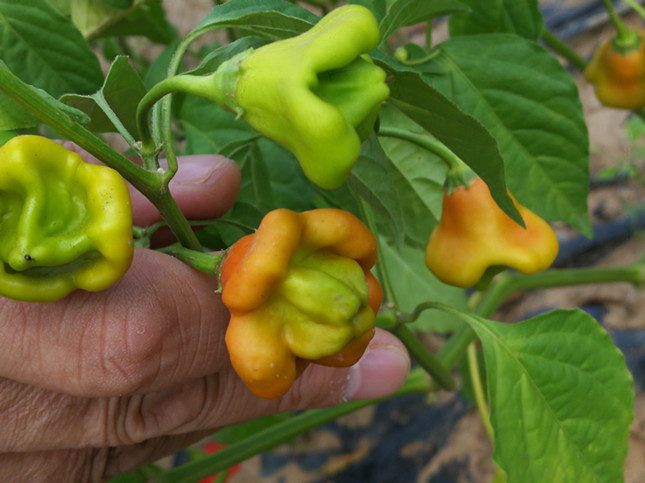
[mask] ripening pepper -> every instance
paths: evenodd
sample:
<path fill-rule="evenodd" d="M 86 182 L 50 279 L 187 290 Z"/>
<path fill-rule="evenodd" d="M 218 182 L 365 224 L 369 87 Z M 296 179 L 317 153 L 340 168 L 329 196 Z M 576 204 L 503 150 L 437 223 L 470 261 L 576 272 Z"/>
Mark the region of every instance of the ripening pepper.
<path fill-rule="evenodd" d="M 131 203 L 126 183 L 117 172 L 107 167 L 87 163 L 79 155 L 44 137 L 26 135 L 13 138 L 0 148 L 0 295 L 18 300 L 47 302 L 58 300 L 77 288 L 92 291 L 104 290 L 118 280 L 129 268 L 133 256 Z"/>
<path fill-rule="evenodd" d="M 315 184 L 326 189 L 337 188 L 344 182 L 359 155 L 361 142 L 368 137 L 376 121 L 381 104 L 390 94 L 385 81 L 386 73 L 374 64 L 367 54 L 378 45 L 379 31 L 375 18 L 367 8 L 357 5 L 346 5 L 331 11 L 308 31 L 298 36 L 274 42 L 254 50 L 250 49 L 224 62 L 213 75 L 200 79 L 194 75 L 190 82 L 199 82 L 198 93 L 194 88 L 190 91 L 207 97 L 242 117 L 258 131 L 290 150 L 298 160 L 306 176 Z"/>
<path fill-rule="evenodd" d="M 286 393 L 309 362 L 336 367 L 347 367 L 358 361 L 374 333 L 375 315 L 381 303 L 382 292 L 379 284 L 370 271 L 377 258 L 376 240 L 369 230 L 352 214 L 336 209 L 320 209 L 299 213 L 279 208 L 267 214 L 255 233 L 242 238 L 232 246 L 221 268 L 222 300 L 232 314 L 225 338 L 233 367 L 252 392 L 265 399 L 280 397 Z"/>
<path fill-rule="evenodd" d="M 618 108 L 635 110 L 645 107 L 645 43 L 643 39 L 644 32 L 637 33 L 633 32 L 634 36 L 633 41 L 626 45 L 619 45 L 616 38 L 608 39 L 601 43 L 594 53 L 591 61 L 584 71 L 585 78 L 594 85 L 597 98 L 605 105 Z"/>
<path fill-rule="evenodd" d="M 487 270 L 502 267 L 510 267 L 524 274 L 528 274 L 547 269 L 553 262 L 558 252 L 558 241 L 556 235 L 548 224 L 534 213 L 522 206 L 509 194 L 525 223 L 526 229 L 515 222 L 501 210 L 493 199 L 486 184 L 479 177 L 467 188 L 462 186 L 444 194 L 442 215 L 439 223 L 432 232 L 425 252 L 425 263 L 432 273 L 440 280 L 448 284 L 465 288 L 476 285 Z"/>

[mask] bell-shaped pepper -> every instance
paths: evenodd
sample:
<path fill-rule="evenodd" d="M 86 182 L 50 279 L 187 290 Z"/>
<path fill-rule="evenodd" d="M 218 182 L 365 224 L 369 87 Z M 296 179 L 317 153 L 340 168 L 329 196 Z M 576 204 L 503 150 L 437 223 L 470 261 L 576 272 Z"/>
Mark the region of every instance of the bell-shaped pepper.
<path fill-rule="evenodd" d="M 457 187 L 452 193 L 444 192 L 443 209 L 440 221 L 431 234 L 425 253 L 425 263 L 432 273 L 440 280 L 448 284 L 465 288 L 476 285 L 488 270 L 503 267 L 510 267 L 524 274 L 528 274 L 547 269 L 553 262 L 558 252 L 558 240 L 551 227 L 537 215 L 521 205 L 509 194 L 525 223 L 525 228 L 518 224 L 502 211 L 493 199 L 486 184 L 479 177 L 468 187 Z"/>
<path fill-rule="evenodd" d="M 591 61 L 584 71 L 585 78 L 594 85 L 597 98 L 605 105 L 618 108 L 635 110 L 645 107 L 645 43 L 643 39 L 644 32 L 634 33 L 634 38 L 630 45 L 617 45 L 616 38 L 608 39 L 601 43 L 594 53 Z"/>
<path fill-rule="evenodd" d="M 38 136 L 26 135 L 13 138 L 0 148 L 0 295 L 18 300 L 47 302 L 59 299 L 77 288 L 92 291 L 105 289 L 119 279 L 129 268 L 133 254 L 132 231 L 132 214 L 129 193 L 125 181 L 117 172 L 107 167 L 87 163 L 77 154 L 48 139 Z"/>
<path fill-rule="evenodd" d="M 377 258 L 377 244 L 371 232 L 352 214 L 337 209 L 320 209 L 299 213 L 284 209 L 279 209 L 266 214 L 256 233 L 244 237 L 232 246 L 221 268 L 222 299 L 232 315 L 225 337 L 233 368 L 253 393 L 268 400 L 284 395 L 309 362 L 336 367 L 345 367 L 354 364 L 363 353 L 374 332 L 375 315 L 381 303 L 382 293 L 380 286 L 370 271 Z"/>
<path fill-rule="evenodd" d="M 212 99 L 241 116 L 257 130 L 290 150 L 297 158 L 306 176 L 314 183 L 326 189 L 337 188 L 345 181 L 359 154 L 361 142 L 369 135 L 375 123 L 381 104 L 390 94 L 385 82 L 385 72 L 374 64 L 366 54 L 378 45 L 379 31 L 376 20 L 367 8 L 357 5 L 346 5 L 332 11 L 307 32 L 295 37 L 279 41 L 239 54 L 221 65 L 211 80 L 203 81 L 202 94 L 209 92 Z"/>

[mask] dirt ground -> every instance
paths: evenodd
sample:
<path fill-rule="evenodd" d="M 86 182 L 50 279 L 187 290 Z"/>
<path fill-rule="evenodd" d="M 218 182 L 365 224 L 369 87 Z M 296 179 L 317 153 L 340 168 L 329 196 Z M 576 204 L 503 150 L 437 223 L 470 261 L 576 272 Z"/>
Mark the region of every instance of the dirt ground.
<path fill-rule="evenodd" d="M 229 482 L 338 482 L 350 481 L 345 470 L 366 459 L 375 446 L 369 438 L 376 418 L 376 408 L 368 408 L 338 420 L 335 431 L 326 428 L 303 435 L 292 445 L 279 448 L 273 453 L 273 463 L 265 457 L 257 456 L 243 463 L 240 470 Z M 474 482 L 481 483 L 490 481 L 494 471 L 491 459 L 492 450 L 476 411 L 470 406 L 461 406 L 452 395 L 442 394 L 437 405 L 451 408 L 454 422 L 445 438 L 430 449 L 430 443 L 420 438 L 399 446 L 391 457 L 407 456 L 419 466 L 415 479 L 386 479 L 385 475 L 364 474 L 358 481 Z M 645 331 L 645 292 L 623 283 L 556 289 L 528 294 L 508 304 L 495 316 L 499 320 L 518 320 L 527 314 L 545 307 L 577 307 L 591 303 L 604 305 L 604 323 L 608 329 Z M 627 113 L 604 107 L 598 103 L 591 87 L 578 75 L 578 84 L 594 152 L 591 157 L 591 175 L 618 159 L 628 159 L 631 147 L 624 132 Z M 592 190 L 589 209 L 595 221 L 614 219 L 625 215 L 625 204 L 636 204 L 645 200 L 645 189 L 635 181 Z M 625 482 L 630 483 L 645 482 L 645 394 L 638 390 L 629 453 L 625 467 Z M 185 0 L 181 2 L 165 0 L 170 21 L 184 33 L 193 28 L 213 6 L 212 0 Z M 628 263 L 641 257 L 645 248 L 645 237 L 638 235 L 598 256 L 595 265 L 616 265 Z M 571 39 L 570 43 L 583 58 L 589 56 L 600 39 L 612 34 L 609 26 L 601 26 Z M 340 435 L 352 430 L 365 431 L 365 437 L 357 437 L 350 448 Z M 306 457 L 322 453 L 334 455 L 317 462 Z M 630 18 L 631 23 L 642 27 L 641 20 Z M 571 0 L 569 4 L 584 3 L 583 0 Z M 398 420 L 405 419 L 405 414 L 398 414 Z M 275 458 L 281 459 L 282 464 L 275 464 Z M 440 26 L 435 38 L 441 35 Z"/>

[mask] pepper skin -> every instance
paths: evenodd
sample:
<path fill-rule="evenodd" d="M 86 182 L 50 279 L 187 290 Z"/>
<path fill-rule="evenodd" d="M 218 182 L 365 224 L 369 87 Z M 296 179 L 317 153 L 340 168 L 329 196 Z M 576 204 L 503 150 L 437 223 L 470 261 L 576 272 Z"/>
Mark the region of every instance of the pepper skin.
<path fill-rule="evenodd" d="M 468 188 L 462 187 L 457 188 L 450 194 L 444 192 L 442 218 L 431 234 L 425 255 L 425 263 L 432 273 L 440 280 L 448 284 L 465 288 L 476 285 L 489 268 L 510 267 L 524 274 L 528 274 L 547 269 L 553 262 L 558 252 L 558 241 L 556 235 L 547 223 L 528 209 L 520 205 L 511 197 L 525 223 L 526 229 L 515 222 L 499 208 L 491 196 L 488 187 L 481 179 L 477 179 Z"/>
<path fill-rule="evenodd" d="M 133 256 L 131 203 L 126 183 L 117 172 L 107 167 L 87 163 L 77 154 L 46 138 L 30 135 L 14 137 L 0 148 L 0 295 L 18 300 L 46 302 L 58 300 L 77 288 L 92 291 L 104 290 L 118 280 L 129 268 Z"/>
<path fill-rule="evenodd" d="M 597 98 L 607 106 L 624 109 L 637 110 L 645 107 L 645 43 L 643 39 L 644 31 L 637 35 L 636 44 L 631 48 L 620 48 L 615 45 L 615 39 L 607 39 L 596 50 L 591 61 L 584 72 L 585 78 L 594 85 Z"/>
<path fill-rule="evenodd" d="M 375 315 L 381 303 L 382 293 L 380 286 L 370 271 L 377 259 L 377 243 L 371 232 L 352 214 L 336 209 L 320 209 L 299 213 L 284 209 L 279 209 L 266 214 L 256 233 L 244 237 L 232 246 L 221 268 L 222 299 L 232 315 L 225 337 L 233 368 L 252 392 L 267 400 L 284 395 L 309 362 L 336 367 L 349 367 L 360 358 L 374 333 Z"/>
<path fill-rule="evenodd" d="M 385 72 L 374 64 L 366 54 L 378 45 L 379 31 L 376 20 L 367 8 L 356 5 L 346 5 L 332 11 L 307 32 L 295 37 L 279 41 L 239 54 L 221 65 L 211 81 L 217 87 L 208 89 L 217 103 L 241 115 L 255 129 L 287 148 L 296 156 L 306 176 L 315 184 L 326 189 L 338 188 L 346 179 L 359 154 L 361 142 L 368 137 L 375 123 L 381 104 L 390 94 L 385 82 Z"/>

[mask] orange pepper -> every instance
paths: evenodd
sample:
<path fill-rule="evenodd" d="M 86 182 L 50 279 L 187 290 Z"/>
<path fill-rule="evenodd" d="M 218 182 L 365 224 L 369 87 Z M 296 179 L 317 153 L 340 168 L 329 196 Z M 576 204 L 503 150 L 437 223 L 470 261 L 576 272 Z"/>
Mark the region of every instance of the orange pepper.
<path fill-rule="evenodd" d="M 226 343 L 234 369 L 252 392 L 265 399 L 280 397 L 287 392 L 309 362 L 336 367 L 347 367 L 358 361 L 373 335 L 375 316 L 383 298 L 380 286 L 370 271 L 377 258 L 377 245 L 374 236 L 353 214 L 335 209 L 319 209 L 301 213 L 279 208 L 266 215 L 256 233 L 244 237 L 233 245 L 221 268 L 222 297 L 232 316 L 226 333 Z"/>
<path fill-rule="evenodd" d="M 477 179 L 468 188 L 462 187 L 457 188 L 450 194 L 444 192 L 442 218 L 431 234 L 425 255 L 425 263 L 434 275 L 445 283 L 465 288 L 476 285 L 489 268 L 510 267 L 524 274 L 528 274 L 547 269 L 553 262 L 558 252 L 558 240 L 551 227 L 537 215 L 517 203 L 509 193 L 525 223 L 526 229 L 519 225 L 501 210 L 493 199 L 487 186 L 481 179 Z"/>
<path fill-rule="evenodd" d="M 597 98 L 604 104 L 611 107 L 634 110 L 645 107 L 645 43 L 643 39 L 644 31 L 637 34 L 635 45 L 622 48 L 616 45 L 615 39 L 608 39 L 601 43 L 594 53 L 592 60 L 584 71 L 585 78 L 594 85 Z"/>

